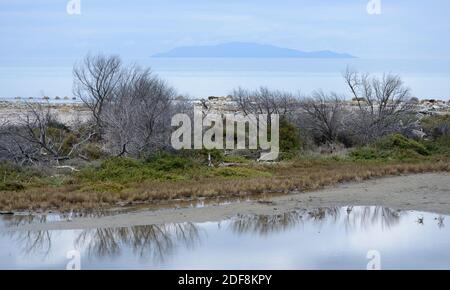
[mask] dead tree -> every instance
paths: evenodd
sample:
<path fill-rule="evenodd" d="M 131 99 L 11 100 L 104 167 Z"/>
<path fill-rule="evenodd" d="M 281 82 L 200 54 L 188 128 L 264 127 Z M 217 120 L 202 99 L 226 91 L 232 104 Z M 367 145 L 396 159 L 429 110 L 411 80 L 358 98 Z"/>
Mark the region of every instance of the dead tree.
<path fill-rule="evenodd" d="M 410 89 L 404 86 L 403 82 L 399 75 L 386 74 L 379 78 L 371 76 L 367 74 L 363 74 L 347 69 L 343 76 L 356 104 L 356 108 L 353 111 L 354 118 L 350 125 L 356 135 L 360 138 L 363 143 L 369 142 L 388 134 L 395 132 L 399 132 L 403 126 L 407 126 L 410 122 L 414 122 L 414 103 L 410 101 L 411 97 Z"/>
<path fill-rule="evenodd" d="M 96 134 L 91 128 L 86 127 L 81 131 L 71 130 L 66 126 L 58 121 L 49 104 L 31 103 L 25 103 L 19 112 L 18 121 L 4 129 L 0 137 L 0 150 L 13 161 L 20 164 L 29 163 L 34 164 L 44 162 L 61 162 L 77 156 L 80 151 L 82 145 L 88 142 Z"/>
<path fill-rule="evenodd" d="M 105 141 L 108 145 L 112 153 L 119 156 L 127 155 L 138 156 L 150 154 L 157 149 L 167 146 L 170 139 L 171 128 L 170 123 L 171 118 L 174 113 L 174 109 L 173 102 L 176 95 L 175 90 L 155 75 L 148 69 L 142 69 L 138 67 L 132 67 L 124 71 L 124 76 L 115 91 L 114 97 L 105 104 L 102 119 L 105 131 Z"/>
<path fill-rule="evenodd" d="M 282 118 L 291 116 L 298 108 L 298 99 L 290 93 L 276 90 L 272 90 L 262 87 L 257 90 L 249 90 L 241 88 L 235 89 L 232 94 L 233 98 L 237 103 L 239 110 L 245 114 L 266 114 L 270 116 L 272 114 L 278 114 Z"/>
<path fill-rule="evenodd" d="M 109 102 L 114 96 L 116 89 L 123 77 L 122 66 L 122 62 L 118 56 L 109 56 L 109 57 L 101 55 L 93 56 L 88 55 L 82 62 L 74 66 L 73 74 L 74 78 L 74 95 L 81 99 L 84 103 L 91 111 L 96 124 L 100 132 L 103 126 L 102 121 L 102 115 L 105 104 Z"/>
<path fill-rule="evenodd" d="M 336 142 L 340 132 L 344 129 L 344 103 L 343 99 L 334 93 L 327 94 L 321 91 L 316 91 L 309 97 L 303 99 L 300 103 L 301 110 L 300 114 L 303 120 L 303 128 L 306 129 L 315 140 L 321 143 L 332 143 Z"/>
<path fill-rule="evenodd" d="M 80 97 L 92 112 L 102 141 L 111 154 L 118 156 L 130 155 L 136 157 L 156 150 L 167 145 L 171 133 L 170 120 L 175 107 L 173 103 L 176 95 L 175 90 L 148 69 L 143 69 L 137 66 L 124 66 L 119 58 L 115 56 L 108 57 L 100 55 L 95 57 L 89 56 L 79 65 L 74 68 L 75 88 L 75 94 Z"/>

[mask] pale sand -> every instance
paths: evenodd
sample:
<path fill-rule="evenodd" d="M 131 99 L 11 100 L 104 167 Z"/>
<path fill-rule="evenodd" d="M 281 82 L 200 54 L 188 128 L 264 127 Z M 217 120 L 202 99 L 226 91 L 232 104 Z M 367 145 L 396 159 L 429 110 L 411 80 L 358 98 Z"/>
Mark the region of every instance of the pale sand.
<path fill-rule="evenodd" d="M 68 126 L 79 125 L 87 122 L 91 117 L 91 112 L 85 107 L 80 104 L 75 105 L 73 104 L 54 104 L 50 105 L 50 109 L 51 113 L 55 116 L 58 121 Z M 27 111 L 27 107 L 22 103 L 0 102 L 0 124 L 6 123 L 12 125 L 22 124 L 25 115 Z"/>
<path fill-rule="evenodd" d="M 318 191 L 274 197 L 263 202 L 259 201 L 251 201 L 221 205 L 213 205 L 200 208 L 177 208 L 135 212 L 97 218 L 77 218 L 71 221 L 56 222 L 44 224 L 31 224 L 14 229 L 25 230 L 60 230 L 114 227 L 124 227 L 153 224 L 195 222 L 220 221 L 241 214 L 249 214 L 270 215 L 288 212 L 298 209 L 305 209 L 323 207 L 350 206 L 382 206 L 395 209 L 423 211 L 450 215 L 450 173 L 431 173 L 425 174 L 393 177 L 371 180 L 359 183 L 346 183 Z"/>

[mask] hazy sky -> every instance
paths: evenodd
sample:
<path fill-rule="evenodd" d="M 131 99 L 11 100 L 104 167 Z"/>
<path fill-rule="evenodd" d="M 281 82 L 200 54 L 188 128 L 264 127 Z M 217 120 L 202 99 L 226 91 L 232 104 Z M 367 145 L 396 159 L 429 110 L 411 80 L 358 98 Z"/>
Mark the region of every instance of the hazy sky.
<path fill-rule="evenodd" d="M 275 1 L 253 0 L 121 0 L 81 0 L 81 15 L 69 15 L 66 10 L 67 0 L 0 0 L 0 58 L 21 58 L 25 57 L 52 58 L 56 57 L 77 58 L 91 52 L 118 53 L 126 57 L 144 58 L 158 52 L 185 45 L 210 44 L 234 41 L 243 41 L 265 43 L 303 50 L 331 50 L 350 53 L 363 58 L 450 58 L 450 0 L 421 1 L 415 0 L 382 0 L 382 15 L 369 15 L 365 7 L 370 0 L 285 0 Z"/>

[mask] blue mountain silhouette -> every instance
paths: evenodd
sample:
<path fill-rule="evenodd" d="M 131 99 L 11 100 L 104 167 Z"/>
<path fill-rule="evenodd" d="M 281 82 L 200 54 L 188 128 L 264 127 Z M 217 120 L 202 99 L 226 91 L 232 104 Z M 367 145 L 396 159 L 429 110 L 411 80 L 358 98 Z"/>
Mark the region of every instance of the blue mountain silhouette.
<path fill-rule="evenodd" d="M 231 42 L 222 44 L 206 46 L 188 46 L 175 48 L 167 52 L 155 54 L 151 57 L 184 57 L 211 58 L 215 57 L 226 58 L 237 58 L 242 57 L 249 58 L 253 57 L 258 58 L 356 58 L 348 53 L 339 53 L 327 50 L 307 52 L 286 48 L 263 44 L 238 42 Z"/>

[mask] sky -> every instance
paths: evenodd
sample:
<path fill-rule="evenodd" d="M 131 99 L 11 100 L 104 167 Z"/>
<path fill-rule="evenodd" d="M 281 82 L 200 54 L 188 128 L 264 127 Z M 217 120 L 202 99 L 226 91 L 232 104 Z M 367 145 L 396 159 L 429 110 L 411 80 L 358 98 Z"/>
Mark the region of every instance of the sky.
<path fill-rule="evenodd" d="M 90 53 L 98 52 L 119 54 L 126 58 L 143 58 L 181 46 L 205 45 L 236 41 L 263 43 L 307 51 L 326 50 L 349 53 L 361 58 L 378 59 L 396 59 L 400 58 L 417 59 L 450 59 L 450 0 L 381 0 L 381 15 L 369 14 L 366 6 L 370 0 L 286 0 L 271 1 L 259 0 L 126 0 L 80 0 L 82 14 L 68 14 L 66 7 L 70 0 L 0 0 L 0 60 L 15 60 L 33 58 L 44 60 L 57 58 L 76 59 Z"/>

